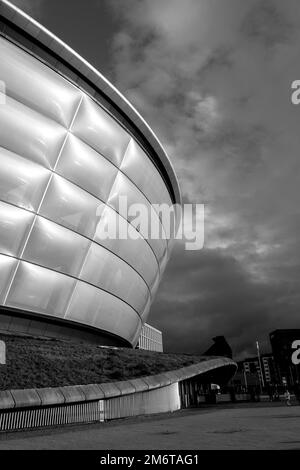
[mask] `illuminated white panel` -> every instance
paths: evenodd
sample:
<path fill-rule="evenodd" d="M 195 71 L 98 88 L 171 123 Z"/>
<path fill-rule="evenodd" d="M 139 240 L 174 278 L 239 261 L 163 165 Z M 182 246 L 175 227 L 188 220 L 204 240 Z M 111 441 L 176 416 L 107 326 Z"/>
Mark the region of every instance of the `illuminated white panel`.
<path fill-rule="evenodd" d="M 131 344 L 132 342 L 133 347 L 137 347 L 136 346 L 139 340 L 141 334 L 142 328 L 142 323 L 141 323 L 136 331 L 136 332 L 133 338 Z"/>
<path fill-rule="evenodd" d="M 130 182 L 126 176 L 119 172 L 116 179 L 108 201 L 108 205 L 112 206 L 116 211 L 130 222 L 141 234 L 148 242 L 150 246 L 151 246 L 159 261 L 166 255 L 167 245 L 166 239 L 163 239 L 162 235 L 164 232 L 159 219 L 156 213 L 152 211 L 153 220 L 159 225 L 161 231 L 161 235 L 158 233 L 159 238 L 151 238 L 151 208 L 150 204 L 140 191 Z M 144 224 L 140 222 L 140 209 L 145 214 L 149 223 Z M 130 216 L 129 208 L 133 208 L 133 204 L 138 204 L 141 208 L 136 207 L 136 211 L 133 216 Z M 122 204 L 119 197 L 126 198 L 127 202 L 126 207 Z"/>
<path fill-rule="evenodd" d="M 27 160 L 1 147 L 0 148 L 0 199 L 32 211 L 37 210 L 44 191 L 51 174 L 49 170 Z"/>
<path fill-rule="evenodd" d="M 134 307 L 138 312 L 142 312 L 149 296 L 149 291 L 145 283 L 137 273 L 122 260 L 102 247 L 93 243 L 90 248 L 81 273 L 80 277 L 85 280 L 105 290 L 114 294 Z"/>
<path fill-rule="evenodd" d="M 157 292 L 158 288 L 160 284 L 161 276 L 157 278 L 154 284 L 151 289 L 152 298 L 154 298 Z"/>
<path fill-rule="evenodd" d="M 120 168 L 138 187 L 146 196 L 152 204 L 161 204 L 165 203 L 171 206 L 172 202 L 168 190 L 160 174 L 147 155 L 135 141 L 133 138 L 131 140 Z"/>
<path fill-rule="evenodd" d="M 117 224 L 124 235 L 129 234 L 126 238 L 123 239 L 119 237 L 119 233 L 115 238 L 111 237 L 104 239 L 99 235 L 108 230 L 107 227 L 113 225 L 116 215 L 114 210 L 106 206 L 103 211 L 94 240 L 118 255 L 132 266 L 142 275 L 149 287 L 151 287 L 158 275 L 158 265 L 155 256 L 147 243 L 131 225 L 126 220 L 119 216 L 117 216 Z"/>
<path fill-rule="evenodd" d="M 36 312 L 59 317 L 63 316 L 70 296 L 73 288 L 76 281 L 71 278 L 50 270 L 21 261 L 19 266 L 8 296 L 6 303 L 7 306 Z"/>
<path fill-rule="evenodd" d="M 6 256 L 0 255 L 0 274 L 1 272 L 0 279 L 0 301 L 2 304 L 5 293 L 5 292 L 8 287 L 9 282 L 14 269 L 16 266 L 18 261 L 14 258 L 13 258 Z"/>
<path fill-rule="evenodd" d="M 2 202 L 0 202 L 0 252 L 12 256 L 19 256 L 21 250 L 33 221 L 34 215 L 31 213 Z"/>
<path fill-rule="evenodd" d="M 45 219 L 38 217 L 31 232 L 23 257 L 26 260 L 74 276 L 78 276 L 80 270 L 85 256 L 87 252 L 90 242 L 86 239 L 72 231 L 58 225 Z"/>
<path fill-rule="evenodd" d="M 173 214 L 173 206 L 171 198 L 163 179 L 159 172 L 145 152 L 141 148 L 133 138 L 131 140 L 120 168 L 137 186 L 152 204 L 160 206 L 167 209 L 165 217 L 162 217 L 162 212 L 156 206 L 155 208 L 168 235 L 170 231 L 170 238 L 174 237 L 175 223 L 175 218 L 176 214 Z"/>
<path fill-rule="evenodd" d="M 66 143 L 63 149 L 56 171 L 63 176 L 75 183 L 95 196 L 105 201 L 106 201 L 118 170 L 105 158 L 73 135 L 69 135 Z"/>
<path fill-rule="evenodd" d="M 72 127 L 72 132 L 77 136 L 114 163 L 115 165 L 120 166 L 123 157 L 130 139 L 129 135 L 126 132 L 113 118 L 98 105 L 89 98 L 85 97 L 81 105 L 78 113 Z"/>
<path fill-rule="evenodd" d="M 61 126 L 47 118 L 9 97 L 6 97 L 6 105 L 0 105 L 0 144 L 7 149 L 30 160 L 49 168 L 53 167 L 57 159 L 67 131 Z M 1 94 L 0 99 L 5 99 Z"/>
<path fill-rule="evenodd" d="M 88 237 L 93 237 L 99 220 L 98 211 L 102 211 L 103 204 L 97 199 L 73 184 L 56 175 L 54 175 L 48 189 L 40 210 L 40 214 L 71 229 Z"/>
<path fill-rule="evenodd" d="M 70 125 L 81 97 L 80 91 L 69 82 L 41 62 L 11 43 L 0 37 L 0 79 L 6 83 L 6 93 L 18 101 L 67 127 Z"/>
<path fill-rule="evenodd" d="M 110 332 L 131 342 L 135 335 L 141 321 L 137 313 L 126 304 L 114 296 L 87 284 L 78 281 L 65 318 L 66 319 L 78 322 Z"/>

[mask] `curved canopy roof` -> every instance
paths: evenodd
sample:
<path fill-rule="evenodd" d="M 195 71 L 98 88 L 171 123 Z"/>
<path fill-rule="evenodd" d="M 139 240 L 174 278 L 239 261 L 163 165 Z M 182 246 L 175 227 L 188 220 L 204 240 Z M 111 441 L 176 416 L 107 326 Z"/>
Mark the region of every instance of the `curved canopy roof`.
<path fill-rule="evenodd" d="M 186 367 L 156 375 L 144 377 L 118 382 L 49 388 L 0 391 L 0 409 L 23 408 L 34 406 L 42 406 L 65 403 L 71 403 L 107 399 L 136 393 L 145 392 L 170 385 L 179 382 L 196 377 L 201 381 L 206 377 L 209 382 L 220 383 L 226 383 L 235 373 L 238 365 L 231 359 L 223 357 L 203 357 L 202 361 Z"/>

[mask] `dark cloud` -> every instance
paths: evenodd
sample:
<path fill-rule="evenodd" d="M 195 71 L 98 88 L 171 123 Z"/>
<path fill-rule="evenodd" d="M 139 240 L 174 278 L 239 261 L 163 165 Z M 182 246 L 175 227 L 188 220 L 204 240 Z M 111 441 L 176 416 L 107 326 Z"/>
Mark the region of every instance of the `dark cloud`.
<path fill-rule="evenodd" d="M 115 25 L 114 17 L 111 13 L 110 7 L 103 0 L 89 0 L 86 3 L 81 0 L 12 0 L 10 1 L 23 10 L 45 26 L 52 32 L 74 49 L 86 59 L 105 73 L 108 68 L 110 57 L 110 50 L 111 37 L 114 33 Z"/>
<path fill-rule="evenodd" d="M 255 339 L 259 339 L 263 350 L 269 349 L 268 338 L 269 332 L 276 328 L 300 326 L 300 320 L 298 316 L 299 282 L 294 279 L 295 272 L 285 273 L 282 279 L 276 279 L 271 282 L 257 276 L 254 269 L 252 273 L 243 267 L 243 263 L 239 262 L 236 257 L 230 254 L 230 250 L 208 249 L 201 252 L 185 252 L 182 247 L 178 246 L 169 266 L 152 312 L 152 322 L 168 333 L 165 337 L 165 344 L 168 350 L 174 351 L 179 350 L 200 353 L 207 349 L 213 336 L 224 334 L 234 349 L 236 356 L 244 356 L 253 353 Z M 291 282 L 294 287 L 295 302 L 291 302 L 293 296 L 288 278 L 292 274 Z M 300 266 L 299 261 L 294 271 L 299 272 Z M 287 267 L 288 271 L 294 268 Z"/>
<path fill-rule="evenodd" d="M 232 0 L 218 2 L 209 0 L 169 1 L 131 0 L 129 6 L 117 0 L 112 3 L 120 19 L 120 29 L 114 45 L 114 80 L 145 116 L 158 133 L 175 165 L 185 200 L 206 204 L 205 249 L 199 252 L 185 252 L 180 244 L 173 256 L 151 312 L 151 322 L 164 330 L 167 349 L 199 352 L 204 351 L 213 335 L 226 334 L 238 355 L 251 354 L 255 349 L 255 340 L 259 339 L 265 349 L 269 349 L 268 333 L 275 328 L 299 326 L 299 282 L 300 266 L 298 258 L 299 192 L 299 111 L 290 104 L 290 83 L 300 76 L 298 60 L 300 13 L 295 1 L 280 2 L 276 0 L 239 2 Z"/>
<path fill-rule="evenodd" d="M 272 0 L 259 0 L 250 12 L 246 16 L 241 28 L 242 30 L 248 38 L 257 40 L 262 42 L 265 46 L 269 47 L 288 41 L 293 31 L 292 23 L 286 18 L 285 11 L 286 6 L 283 2 L 279 2 Z"/>

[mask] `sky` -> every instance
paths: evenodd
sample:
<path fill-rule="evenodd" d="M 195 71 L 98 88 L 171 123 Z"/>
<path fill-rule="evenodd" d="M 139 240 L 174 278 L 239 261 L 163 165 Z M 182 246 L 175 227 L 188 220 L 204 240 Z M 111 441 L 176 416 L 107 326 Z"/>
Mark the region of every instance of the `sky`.
<path fill-rule="evenodd" d="M 300 154 L 300 107 L 291 103 L 291 83 L 300 79 L 300 0 L 92 0 L 12 0 L 60 37 L 101 71 L 135 106 L 155 131 L 170 156 L 179 180 L 184 202 L 205 204 L 205 245 L 201 251 L 185 251 L 183 242 L 177 242 L 151 311 L 149 322 L 164 331 L 165 350 L 200 354 L 210 347 L 212 336 L 225 335 L 238 359 L 255 353 L 255 341 L 259 341 L 262 352 L 270 350 L 268 335 L 275 328 L 300 328 Z"/>

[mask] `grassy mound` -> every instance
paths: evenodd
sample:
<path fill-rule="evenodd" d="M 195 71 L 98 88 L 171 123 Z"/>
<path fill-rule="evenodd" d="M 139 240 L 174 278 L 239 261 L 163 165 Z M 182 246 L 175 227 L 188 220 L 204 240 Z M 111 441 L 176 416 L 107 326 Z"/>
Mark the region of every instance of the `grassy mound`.
<path fill-rule="evenodd" d="M 95 383 L 110 382 L 156 374 L 190 365 L 204 359 L 198 356 L 159 353 L 140 350 L 123 349 L 108 349 L 93 345 L 50 339 L 44 339 L 21 336 L 11 336 L 0 333 L 0 340 L 5 341 L 7 354 L 7 366 L 0 366 L 0 390 L 49 387 Z"/>

